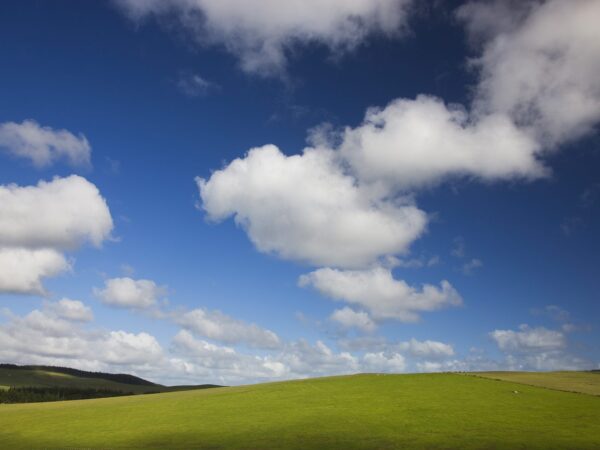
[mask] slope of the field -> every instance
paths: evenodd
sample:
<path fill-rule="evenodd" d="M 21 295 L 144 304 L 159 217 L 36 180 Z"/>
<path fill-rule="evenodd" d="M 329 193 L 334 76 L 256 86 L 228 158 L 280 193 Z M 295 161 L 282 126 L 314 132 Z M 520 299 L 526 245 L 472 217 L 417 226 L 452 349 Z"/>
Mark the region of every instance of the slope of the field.
<path fill-rule="evenodd" d="M 484 372 L 474 373 L 473 375 L 480 376 L 492 379 L 513 382 L 559 390 L 571 392 L 578 392 L 593 395 L 600 396 L 600 372 L 588 371 L 589 372 L 577 371 L 560 371 L 556 372 Z"/>
<path fill-rule="evenodd" d="M 93 377 L 94 373 L 67 369 L 84 374 L 86 376 L 78 376 L 66 373 L 59 368 L 48 367 L 31 369 L 21 367 L 15 368 L 5 365 L 0 367 L 0 388 L 17 387 L 46 387 L 92 389 L 100 389 L 134 394 L 164 392 L 217 387 L 213 385 L 183 386 L 165 386 L 153 383 L 127 375 L 122 375 L 123 380 L 131 379 L 135 384 L 119 382 L 108 379 Z M 106 374 L 110 376 L 116 375 Z"/>
<path fill-rule="evenodd" d="M 0 448 L 249 448 L 324 449 L 329 448 L 484 449 L 600 449 L 600 397 L 571 393 L 457 374 L 421 374 L 417 375 L 363 375 L 138 396 L 40 404 L 0 405 Z"/>

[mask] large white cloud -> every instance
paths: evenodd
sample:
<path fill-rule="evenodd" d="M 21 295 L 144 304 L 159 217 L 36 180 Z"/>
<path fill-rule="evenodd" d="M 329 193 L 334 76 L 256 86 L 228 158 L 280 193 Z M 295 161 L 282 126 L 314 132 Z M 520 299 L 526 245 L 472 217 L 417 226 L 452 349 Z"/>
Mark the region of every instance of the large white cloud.
<path fill-rule="evenodd" d="M 375 190 L 361 187 L 353 177 L 346 175 L 336 161 L 334 153 L 328 150 L 309 148 L 301 155 L 286 156 L 274 145 L 252 149 L 244 158 L 235 160 L 222 170 L 214 172 L 208 180 L 197 178 L 202 204 L 210 219 L 218 221 L 234 215 L 237 224 L 244 228 L 259 251 L 276 254 L 283 258 L 305 262 L 315 265 L 330 265 L 340 267 L 361 267 L 374 261 L 380 256 L 405 252 L 410 243 L 423 232 L 426 224 L 426 215 L 407 199 L 386 200 Z"/>
<path fill-rule="evenodd" d="M 104 303 L 108 305 L 123 308 L 131 308 L 142 309 L 156 306 L 161 297 L 167 293 L 167 288 L 157 285 L 153 280 L 141 279 L 136 280 L 128 277 L 106 279 L 104 289 L 96 288 L 93 289 L 95 295 Z"/>
<path fill-rule="evenodd" d="M 56 177 L 51 181 L 40 181 L 36 186 L 0 185 L 0 246 L 7 247 L 40 248 L 51 248 L 63 250 L 72 250 L 87 241 L 96 246 L 100 246 L 103 241 L 108 238 L 113 227 L 112 218 L 106 202 L 95 185 L 80 176 L 74 175 L 64 178 Z"/>
<path fill-rule="evenodd" d="M 363 123 L 355 128 L 346 128 L 341 136 L 342 140 L 339 149 L 341 155 L 350 165 L 361 181 L 372 183 L 384 183 L 394 189 L 410 189 L 440 182 L 447 178 L 464 176 L 488 180 L 516 178 L 535 178 L 545 174 L 545 169 L 535 156 L 540 147 L 528 134 L 517 128 L 506 115 L 494 114 L 475 119 L 460 106 L 447 106 L 440 99 L 422 95 L 413 100 L 399 99 L 392 101 L 384 109 L 370 108 L 367 112 Z"/>
<path fill-rule="evenodd" d="M 377 326 L 375 322 L 371 318 L 368 313 L 361 311 L 356 311 L 348 307 L 343 307 L 345 308 L 337 309 L 331 314 L 330 319 L 345 328 L 356 328 L 366 332 L 371 332 L 375 330 Z"/>
<path fill-rule="evenodd" d="M 86 242 L 98 247 L 109 237 L 113 227 L 113 221 L 106 202 L 95 185 L 80 176 L 73 175 L 65 178 L 56 177 L 51 181 L 40 181 L 36 186 L 0 185 L 0 293 L 12 293 L 46 295 L 42 279 L 55 276 L 69 269 L 71 265 L 62 252 L 74 249 Z"/>
<path fill-rule="evenodd" d="M 0 248 L 0 293 L 7 293 L 41 295 L 45 295 L 46 291 L 43 285 L 43 278 L 56 276 L 70 269 L 70 265 L 65 256 L 56 250 L 50 249 Z"/>
<path fill-rule="evenodd" d="M 441 286 L 425 285 L 420 289 L 411 286 L 402 280 L 396 280 L 389 269 L 377 267 L 366 270 L 339 270 L 328 268 L 322 268 L 300 277 L 299 282 L 300 286 L 311 286 L 326 297 L 360 306 L 368 311 L 375 320 L 381 320 L 392 319 L 407 322 L 419 320 L 419 312 L 432 311 L 451 306 L 457 306 L 462 304 L 462 299 L 455 289 L 446 280 L 442 281 Z"/>
<path fill-rule="evenodd" d="M 272 349 L 280 347 L 281 343 L 279 338 L 273 331 L 262 328 L 255 324 L 250 324 L 226 315 L 219 311 L 209 311 L 199 308 L 183 313 L 174 313 L 174 322 L 200 336 L 229 344 L 244 344 L 248 346 L 261 348 Z"/>
<path fill-rule="evenodd" d="M 237 1 L 233 0 L 115 0 L 133 20 L 139 20 L 152 15 L 163 18 L 174 18 L 178 26 L 190 33 L 198 44 L 219 44 L 238 57 L 243 70 L 264 75 L 279 74 L 285 69 L 288 54 L 299 44 L 314 43 L 325 45 L 335 52 L 345 51 L 360 45 L 370 34 L 396 35 L 404 31 L 408 12 L 412 0 L 256 0 Z"/>
<path fill-rule="evenodd" d="M 66 320 L 78 322 L 88 322 L 93 320 L 93 313 L 90 307 L 86 306 L 82 301 L 63 298 L 56 302 L 52 302 L 47 305 L 47 309 L 51 311 L 59 317 Z"/>
<path fill-rule="evenodd" d="M 49 127 L 44 127 L 32 120 L 26 120 L 21 123 L 7 122 L 0 124 L 0 149 L 14 156 L 28 159 L 37 167 L 49 166 L 57 160 L 63 158 L 73 166 L 90 166 L 91 147 L 84 135 L 77 136 L 66 130 L 62 129 L 56 130 Z"/>
<path fill-rule="evenodd" d="M 505 8 L 498 2 L 472 2 L 462 7 L 458 13 L 476 39 L 482 36 L 488 39 L 477 62 L 481 72 L 481 79 L 477 90 L 476 107 L 480 114 L 501 113 L 510 115 L 520 126 L 533 128 L 540 141 L 551 146 L 580 136 L 590 131 L 600 119 L 600 30 L 597 19 L 600 15 L 600 2 L 596 0 L 551 0 L 544 2 L 534 1 L 518 8 Z M 489 27 L 492 11 L 495 22 L 501 26 Z"/>

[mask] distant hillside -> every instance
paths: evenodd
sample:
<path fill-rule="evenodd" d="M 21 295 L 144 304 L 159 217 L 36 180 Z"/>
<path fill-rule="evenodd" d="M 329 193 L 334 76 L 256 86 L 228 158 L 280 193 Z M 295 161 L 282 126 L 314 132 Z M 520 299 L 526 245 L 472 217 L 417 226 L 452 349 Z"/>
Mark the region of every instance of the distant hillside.
<path fill-rule="evenodd" d="M 148 386 L 161 386 L 147 380 L 128 374 L 115 374 L 100 372 L 91 372 L 65 367 L 52 366 L 34 365 L 27 365 L 21 366 L 13 364 L 0 364 L 0 369 L 25 370 L 36 371 L 47 371 L 66 374 L 81 378 L 86 378 L 103 379 L 120 383 L 126 384 Z"/>
<path fill-rule="evenodd" d="M 0 392 L 0 402 L 14 402 L 45 401 L 90 398 L 121 395 L 144 394 L 221 387 L 216 385 L 208 384 L 189 386 L 165 386 L 128 374 L 115 374 L 84 371 L 72 368 L 34 365 L 21 366 L 12 364 L 0 364 L 0 389 L 11 392 Z"/>

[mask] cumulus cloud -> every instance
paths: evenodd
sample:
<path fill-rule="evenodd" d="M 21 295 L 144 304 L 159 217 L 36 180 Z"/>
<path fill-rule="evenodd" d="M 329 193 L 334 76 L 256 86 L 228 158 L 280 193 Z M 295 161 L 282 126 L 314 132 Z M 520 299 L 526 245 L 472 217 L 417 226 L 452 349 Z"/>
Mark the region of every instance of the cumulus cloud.
<path fill-rule="evenodd" d="M 266 76 L 284 73 L 289 54 L 299 45 L 313 43 L 324 45 L 337 54 L 350 50 L 363 43 L 368 36 L 375 34 L 390 36 L 399 35 L 405 31 L 407 17 L 412 0 L 356 0 L 351 2 L 344 0 L 296 0 L 283 2 L 275 0 L 253 0 L 241 2 L 233 0 L 115 0 L 125 13 L 136 22 L 151 16 L 174 20 L 177 27 L 189 33 L 194 41 L 201 45 L 222 45 L 239 59 L 242 69 L 247 72 Z"/>
<path fill-rule="evenodd" d="M 136 365 L 155 362 L 163 357 L 163 350 L 155 337 L 145 332 L 135 333 L 131 333 L 124 331 L 111 331 L 100 340 L 102 346 L 101 355 L 102 360 L 108 364 L 127 365 Z"/>
<path fill-rule="evenodd" d="M 372 108 L 368 109 L 363 123 L 354 128 L 347 128 L 342 132 L 339 151 L 362 182 L 384 183 L 396 189 L 411 189 L 437 183 L 451 177 L 470 177 L 485 180 L 496 180 L 517 178 L 528 179 L 545 175 L 546 171 L 537 157 L 539 146 L 535 140 L 514 125 L 506 115 L 491 114 L 475 119 L 460 106 L 445 105 L 439 98 L 421 95 L 414 99 L 396 99 L 383 108 Z"/>
<path fill-rule="evenodd" d="M 566 341 L 564 333 L 542 327 L 532 328 L 526 325 L 521 325 L 518 331 L 512 330 L 495 330 L 490 333 L 490 337 L 495 341 L 501 351 L 523 352 L 547 350 L 556 350 L 566 348 Z"/>
<path fill-rule="evenodd" d="M 8 313 L 9 321 L 0 325 L 0 359 L 17 363 L 31 363 L 63 365 L 93 370 L 103 370 L 117 366 L 126 366 L 133 369 L 139 365 L 158 364 L 164 357 L 163 351 L 155 338 L 147 333 L 131 333 L 124 331 L 87 330 L 81 326 L 83 321 L 87 321 L 90 317 L 91 312 L 83 303 L 71 301 L 47 302 L 42 310 L 36 309 L 22 317 Z"/>
<path fill-rule="evenodd" d="M 600 32 L 596 19 L 600 14 L 600 3 L 596 0 L 551 0 L 545 2 L 531 1 L 517 9 L 504 7 L 498 2 L 472 2 L 459 9 L 458 13 L 476 39 L 482 37 L 487 39 L 481 55 L 476 61 L 481 77 L 477 90 L 475 108 L 479 114 L 508 114 L 519 126 L 533 129 L 538 140 L 548 146 L 553 146 L 565 141 L 577 138 L 591 131 L 600 118 L 600 80 L 597 75 L 600 70 Z M 511 24 L 498 27 L 489 27 L 492 12 L 496 23 Z"/>
<path fill-rule="evenodd" d="M 187 312 L 174 314 L 174 322 L 200 336 L 229 344 L 244 344 L 251 347 L 270 349 L 274 349 L 280 347 L 281 343 L 279 337 L 272 331 L 262 328 L 255 324 L 250 324 L 226 315 L 219 311 L 209 311 L 200 308 Z"/>
<path fill-rule="evenodd" d="M 360 306 L 368 311 L 375 320 L 393 319 L 405 322 L 418 321 L 420 312 L 439 310 L 444 307 L 462 305 L 462 300 L 460 296 L 450 283 L 444 280 L 439 287 L 427 284 L 418 289 L 409 285 L 405 281 L 394 279 L 390 270 L 380 267 L 365 270 L 339 270 L 328 268 L 322 268 L 300 277 L 299 286 L 311 286 L 326 297 Z"/>
<path fill-rule="evenodd" d="M 43 285 L 43 279 L 56 276 L 68 270 L 72 267 L 63 254 L 52 249 L 48 249 L 4 248 L 0 248 L 0 293 L 26 294 L 33 295 L 46 295 L 47 293 Z"/>
<path fill-rule="evenodd" d="M 66 320 L 80 322 L 88 322 L 93 320 L 93 314 L 91 308 L 80 301 L 66 298 L 63 298 L 57 302 L 48 303 L 46 307 L 56 315 L 56 316 Z"/>
<path fill-rule="evenodd" d="M 488 334 L 494 340 L 498 347 L 505 355 L 505 360 L 497 364 L 504 370 L 584 370 L 592 367 L 590 362 L 572 353 L 565 330 L 560 331 L 541 327 L 532 328 L 523 323 L 518 330 L 495 330 Z"/>
<path fill-rule="evenodd" d="M 5 122 L 0 124 L 0 149 L 13 156 L 28 159 L 38 168 L 46 167 L 63 158 L 72 166 L 90 166 L 91 148 L 85 136 L 81 134 L 77 136 L 66 130 L 40 126 L 36 121 L 26 120 L 21 123 Z"/>
<path fill-rule="evenodd" d="M 356 311 L 348 307 L 343 307 L 345 308 L 335 310 L 331 315 L 330 319 L 345 328 L 356 328 L 366 332 L 371 332 L 375 330 L 377 326 L 375 322 L 370 318 L 369 314 L 363 311 Z"/>
<path fill-rule="evenodd" d="M 426 214 L 415 205 L 411 193 L 418 188 L 438 183 L 448 178 L 465 177 L 484 180 L 529 179 L 545 176 L 548 172 L 538 157 L 539 145 L 528 133 L 516 127 L 506 115 L 492 114 L 476 119 L 459 107 L 449 107 L 434 97 L 420 96 L 413 100 L 397 99 L 383 109 L 369 108 L 361 125 L 338 132 L 315 130 L 309 136 L 310 145 L 300 154 L 288 156 L 272 145 L 251 149 L 246 156 L 235 160 L 206 179 L 197 178 L 203 208 L 211 220 L 219 221 L 232 217 L 243 228 L 259 251 L 318 266 L 332 266 L 344 268 L 363 268 L 382 258 L 406 252 L 410 244 L 424 233 L 427 222 Z"/>
<path fill-rule="evenodd" d="M 112 218 L 106 202 L 95 186 L 84 178 L 75 175 L 65 178 L 56 177 L 51 181 L 40 181 L 36 186 L 0 185 L 0 293 L 9 293 L 47 295 L 42 282 L 44 278 L 52 277 L 71 269 L 71 264 L 62 252 L 74 249 L 86 242 L 99 247 L 105 239 L 109 238 L 113 225 Z"/>
<path fill-rule="evenodd" d="M 159 299 L 167 293 L 167 289 L 162 286 L 158 286 L 153 280 L 141 279 L 136 280 L 128 277 L 122 278 L 114 278 L 105 280 L 105 285 L 103 289 L 97 288 L 93 289 L 95 295 L 105 304 L 116 307 L 123 308 L 145 309 L 157 305 Z"/>
<path fill-rule="evenodd" d="M 103 241 L 108 238 L 113 227 L 112 218 L 106 202 L 95 185 L 80 176 L 73 175 L 65 178 L 56 177 L 51 181 L 40 181 L 36 186 L 0 185 L 0 247 L 39 248 L 52 248 L 58 250 L 73 250 L 85 242 L 89 242 L 95 246 L 100 246 Z"/>
<path fill-rule="evenodd" d="M 354 178 L 345 174 L 337 163 L 333 151 L 307 148 L 302 155 L 286 156 L 276 146 L 268 145 L 250 151 L 244 158 L 236 159 L 223 169 L 213 173 L 209 179 L 197 179 L 203 207 L 210 219 L 217 221 L 233 216 L 237 224 L 243 228 L 259 251 L 274 254 L 284 258 L 322 266 L 329 265 L 340 267 L 360 267 L 375 261 L 378 257 L 406 251 L 410 243 L 423 232 L 426 224 L 426 215 L 407 199 L 386 200 L 372 190 L 361 187 Z"/>

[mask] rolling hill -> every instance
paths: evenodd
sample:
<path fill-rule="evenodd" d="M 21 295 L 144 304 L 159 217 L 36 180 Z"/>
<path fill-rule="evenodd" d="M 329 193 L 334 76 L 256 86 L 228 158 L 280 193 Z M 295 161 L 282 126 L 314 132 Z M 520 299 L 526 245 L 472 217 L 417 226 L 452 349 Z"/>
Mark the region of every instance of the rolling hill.
<path fill-rule="evenodd" d="M 366 374 L 244 386 L 64 402 L 0 405 L 0 448 L 202 448 L 293 448 L 462 449 L 600 449 L 600 397 L 461 374 L 435 374 L 389 375 Z"/>
<path fill-rule="evenodd" d="M 10 364 L 0 364 L 0 389 L 29 387 L 40 388 L 57 388 L 91 390 L 104 390 L 127 394 L 136 394 L 166 392 L 181 390 L 199 389 L 217 387 L 216 385 L 208 384 L 193 386 L 165 386 L 128 374 L 114 374 L 84 371 L 70 368 L 46 366 L 21 366 Z"/>

